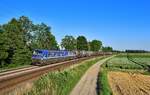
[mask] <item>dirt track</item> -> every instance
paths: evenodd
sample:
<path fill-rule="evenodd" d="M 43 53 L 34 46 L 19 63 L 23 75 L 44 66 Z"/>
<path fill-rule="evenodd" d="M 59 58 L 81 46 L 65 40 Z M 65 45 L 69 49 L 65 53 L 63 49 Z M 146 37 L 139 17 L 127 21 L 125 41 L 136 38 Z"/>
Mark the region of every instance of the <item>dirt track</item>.
<path fill-rule="evenodd" d="M 105 58 L 107 59 L 104 59 L 98 62 L 88 69 L 88 70 L 81 79 L 75 87 L 70 94 L 71 95 L 97 95 L 97 89 L 96 91 L 97 85 L 97 79 L 99 71 L 100 65 L 104 63 L 105 61 L 109 59 L 110 58 Z"/>
<path fill-rule="evenodd" d="M 129 73 L 119 72 L 109 72 L 108 74 L 108 78 L 111 89 L 112 89 L 113 95 L 150 95 L 150 76 L 146 75 L 138 74 Z"/>

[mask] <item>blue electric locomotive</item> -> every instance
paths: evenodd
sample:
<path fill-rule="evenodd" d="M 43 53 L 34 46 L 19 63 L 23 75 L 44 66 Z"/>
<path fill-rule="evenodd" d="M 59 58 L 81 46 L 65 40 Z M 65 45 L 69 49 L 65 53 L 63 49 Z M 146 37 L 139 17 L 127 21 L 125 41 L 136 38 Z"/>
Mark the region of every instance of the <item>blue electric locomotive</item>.
<path fill-rule="evenodd" d="M 84 51 L 77 51 L 73 52 L 64 50 L 47 50 L 37 49 L 35 50 L 34 51 L 32 57 L 32 65 L 36 65 L 40 66 L 54 63 L 61 62 L 77 58 L 89 57 L 94 56 L 98 56 L 102 55 L 100 56 L 107 55 L 112 55 L 112 52 L 100 52 Z"/>
<path fill-rule="evenodd" d="M 62 50 L 45 50 L 38 49 L 34 50 L 32 57 L 32 64 L 35 65 L 43 65 L 50 64 L 58 62 L 60 62 L 73 59 L 74 57 L 75 59 L 75 53 L 70 51 Z"/>

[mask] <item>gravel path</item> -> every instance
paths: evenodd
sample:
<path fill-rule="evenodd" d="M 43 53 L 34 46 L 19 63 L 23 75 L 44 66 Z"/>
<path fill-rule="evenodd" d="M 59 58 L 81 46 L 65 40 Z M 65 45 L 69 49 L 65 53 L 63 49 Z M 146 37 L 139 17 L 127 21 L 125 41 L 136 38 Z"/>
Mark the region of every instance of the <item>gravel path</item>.
<path fill-rule="evenodd" d="M 70 94 L 71 95 L 97 95 L 97 89 L 96 91 L 97 85 L 97 79 L 99 71 L 100 65 L 104 63 L 104 62 L 110 58 L 112 58 L 110 57 L 108 58 L 104 58 L 106 59 L 101 60 L 88 69 L 87 71 L 81 79 L 77 84 Z"/>

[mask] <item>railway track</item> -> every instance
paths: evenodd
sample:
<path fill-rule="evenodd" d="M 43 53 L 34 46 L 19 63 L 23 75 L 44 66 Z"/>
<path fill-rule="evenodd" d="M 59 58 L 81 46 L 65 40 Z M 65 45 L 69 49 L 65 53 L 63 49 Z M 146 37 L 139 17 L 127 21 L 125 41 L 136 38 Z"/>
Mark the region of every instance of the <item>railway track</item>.
<path fill-rule="evenodd" d="M 68 67 L 76 63 L 79 63 L 84 60 L 91 58 L 94 58 L 92 57 L 86 57 L 84 58 L 76 59 L 68 61 L 57 63 L 53 64 L 40 67 L 35 66 L 27 68 L 20 69 L 12 71 L 6 72 L 0 74 L 0 95 L 5 95 L 2 93 L 8 92 L 9 90 L 8 88 L 14 87 L 16 85 L 25 81 L 26 81 L 36 78 L 40 77 L 42 75 L 51 71 L 55 71 L 58 70 L 58 71 L 66 68 L 67 67 Z"/>
<path fill-rule="evenodd" d="M 33 66 L 29 67 L 26 67 L 18 69 L 7 71 L 0 73 L 0 77 L 6 75 L 8 75 L 14 73 L 21 72 L 27 70 L 33 69 L 39 67 L 37 66 Z"/>

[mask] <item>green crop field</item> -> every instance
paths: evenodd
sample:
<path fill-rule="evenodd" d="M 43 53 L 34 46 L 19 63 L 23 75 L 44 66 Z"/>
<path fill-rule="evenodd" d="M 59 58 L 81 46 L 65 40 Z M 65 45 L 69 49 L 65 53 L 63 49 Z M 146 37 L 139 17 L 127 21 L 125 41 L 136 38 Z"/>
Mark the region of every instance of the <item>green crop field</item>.
<path fill-rule="evenodd" d="M 132 54 L 130 53 L 126 55 L 129 57 L 127 58 L 131 59 L 136 62 L 142 63 L 148 65 L 150 65 L 150 53 L 147 53 L 143 54 L 145 53 L 137 54 L 139 53 Z"/>
<path fill-rule="evenodd" d="M 115 57 L 107 61 L 106 62 L 106 63 L 101 66 L 104 67 L 110 70 L 119 69 L 136 69 L 140 70 L 144 69 L 145 70 L 149 68 L 150 62 L 150 54 L 148 53 L 144 53 L 146 54 L 142 53 L 143 54 L 134 53 L 133 54 L 131 53 L 129 54 L 122 54 L 118 55 Z"/>

